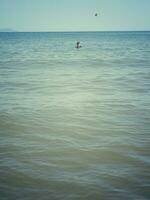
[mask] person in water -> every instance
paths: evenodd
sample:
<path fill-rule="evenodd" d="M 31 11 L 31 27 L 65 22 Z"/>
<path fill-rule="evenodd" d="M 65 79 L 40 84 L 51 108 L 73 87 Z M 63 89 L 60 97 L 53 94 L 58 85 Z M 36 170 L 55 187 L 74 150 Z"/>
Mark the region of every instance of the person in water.
<path fill-rule="evenodd" d="M 81 42 L 77 42 L 76 44 L 76 48 L 81 48 L 82 47 L 80 43 Z"/>

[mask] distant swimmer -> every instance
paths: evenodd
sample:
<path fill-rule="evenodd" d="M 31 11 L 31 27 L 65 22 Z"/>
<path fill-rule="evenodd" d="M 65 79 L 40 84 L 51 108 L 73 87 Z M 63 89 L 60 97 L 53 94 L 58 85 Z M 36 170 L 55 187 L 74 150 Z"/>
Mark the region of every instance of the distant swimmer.
<path fill-rule="evenodd" d="M 81 48 L 82 47 L 80 43 L 81 42 L 77 42 L 76 44 L 76 48 Z"/>
<path fill-rule="evenodd" d="M 95 13 L 96 18 L 98 15 L 98 13 Z"/>

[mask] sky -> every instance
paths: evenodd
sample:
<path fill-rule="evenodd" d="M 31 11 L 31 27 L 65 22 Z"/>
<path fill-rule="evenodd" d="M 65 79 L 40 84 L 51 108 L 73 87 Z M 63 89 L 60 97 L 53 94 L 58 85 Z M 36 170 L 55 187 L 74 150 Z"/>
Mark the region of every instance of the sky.
<path fill-rule="evenodd" d="M 0 0 L 0 29 L 9 28 L 18 31 L 58 31 L 126 31 L 130 30 L 135 31 L 142 31 L 146 30 L 150 31 L 150 0 Z M 94 16 L 94 13 L 98 13 L 97 17 Z"/>

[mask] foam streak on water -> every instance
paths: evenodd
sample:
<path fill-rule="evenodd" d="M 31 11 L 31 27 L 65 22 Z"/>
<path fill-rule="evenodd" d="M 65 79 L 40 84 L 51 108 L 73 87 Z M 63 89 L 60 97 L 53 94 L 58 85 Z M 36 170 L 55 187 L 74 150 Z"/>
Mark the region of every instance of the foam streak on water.
<path fill-rule="evenodd" d="M 0 195 L 2 200 L 56 200 L 92 200 L 121 200 L 148 200 L 150 196 L 149 188 L 150 184 L 149 169 L 150 165 L 149 154 L 150 112 L 150 32 L 83 32 L 81 33 L 0 33 L 0 175 Z M 83 47 L 79 49 L 74 48 L 76 41 L 80 41 Z"/>

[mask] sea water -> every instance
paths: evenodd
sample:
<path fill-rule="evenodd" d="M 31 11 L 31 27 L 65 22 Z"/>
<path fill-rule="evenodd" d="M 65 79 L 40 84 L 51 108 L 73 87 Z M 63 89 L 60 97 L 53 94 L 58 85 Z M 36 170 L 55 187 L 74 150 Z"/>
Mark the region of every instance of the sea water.
<path fill-rule="evenodd" d="M 27 33 L 0 33 L 0 200 L 7 200 L 121 200 L 148 200 L 150 196 L 150 161 L 149 157 L 150 111 L 150 32 L 79 32 Z M 76 41 L 80 41 L 82 48 L 75 49 Z"/>

